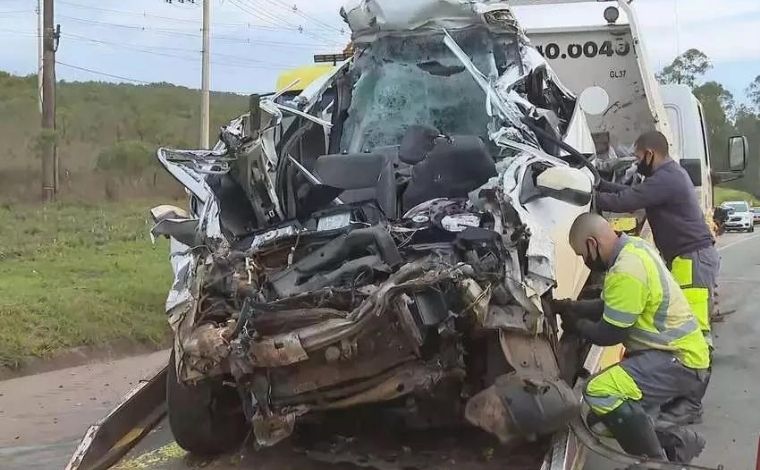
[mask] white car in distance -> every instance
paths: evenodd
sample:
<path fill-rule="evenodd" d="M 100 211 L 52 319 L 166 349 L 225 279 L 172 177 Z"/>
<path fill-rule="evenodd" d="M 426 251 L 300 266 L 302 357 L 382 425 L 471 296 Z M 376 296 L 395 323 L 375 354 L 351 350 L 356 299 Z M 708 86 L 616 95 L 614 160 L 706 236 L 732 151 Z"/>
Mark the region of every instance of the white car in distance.
<path fill-rule="evenodd" d="M 750 204 L 746 201 L 727 201 L 722 204 L 722 206 L 730 211 L 725 226 L 727 231 L 733 230 L 750 232 L 754 232 L 754 216 Z"/>

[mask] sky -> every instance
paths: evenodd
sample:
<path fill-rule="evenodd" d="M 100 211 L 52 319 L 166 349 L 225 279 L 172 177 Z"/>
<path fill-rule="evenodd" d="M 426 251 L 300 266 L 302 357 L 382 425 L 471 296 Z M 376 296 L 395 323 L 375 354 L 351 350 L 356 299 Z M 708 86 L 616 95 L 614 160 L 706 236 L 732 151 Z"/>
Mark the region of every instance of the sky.
<path fill-rule="evenodd" d="M 62 35 L 57 55 L 57 77 L 63 81 L 90 80 L 142 82 L 168 82 L 195 88 L 200 86 L 201 0 L 129 0 L 55 0 L 56 23 L 60 23 Z M 279 70 L 311 63 L 313 54 L 340 52 L 349 39 L 349 32 L 337 13 L 346 0 L 211 0 L 212 37 L 211 44 L 211 89 L 245 94 L 272 90 Z M 711 57 L 714 66 L 704 79 L 718 81 L 728 88 L 740 102 L 744 99 L 746 86 L 760 73 L 760 0 L 634 0 L 650 62 L 657 71 L 672 61 L 677 54 L 691 48 L 698 48 Z M 0 69 L 16 74 L 35 73 L 37 66 L 37 0 L 0 0 Z M 515 7 L 518 18 L 526 28 L 602 23 L 602 5 L 575 5 L 568 6 Z"/>

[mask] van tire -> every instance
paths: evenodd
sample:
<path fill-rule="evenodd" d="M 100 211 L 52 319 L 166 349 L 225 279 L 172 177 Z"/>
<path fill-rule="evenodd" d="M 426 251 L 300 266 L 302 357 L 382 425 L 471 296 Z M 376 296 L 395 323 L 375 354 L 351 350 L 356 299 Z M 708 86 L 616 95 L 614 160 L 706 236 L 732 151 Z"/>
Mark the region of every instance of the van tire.
<path fill-rule="evenodd" d="M 221 378 L 203 381 L 193 385 L 181 384 L 177 379 L 174 350 L 170 357 L 167 378 L 166 395 L 169 424 L 174 437 L 179 446 L 191 453 L 203 456 L 210 456 L 239 449 L 250 430 L 243 413 L 240 398 L 236 390 L 223 384 Z"/>

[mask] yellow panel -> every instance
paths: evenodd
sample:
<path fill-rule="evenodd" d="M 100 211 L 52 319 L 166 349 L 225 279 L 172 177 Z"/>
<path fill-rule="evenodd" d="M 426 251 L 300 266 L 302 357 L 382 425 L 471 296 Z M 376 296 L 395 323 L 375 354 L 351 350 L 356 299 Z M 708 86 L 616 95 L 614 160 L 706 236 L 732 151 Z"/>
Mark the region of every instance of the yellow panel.
<path fill-rule="evenodd" d="M 300 81 L 291 89 L 294 91 L 300 91 L 319 78 L 335 69 L 335 66 L 331 64 L 313 64 L 296 68 L 282 72 L 278 77 L 276 85 L 277 92 L 281 91 L 298 79 Z"/>
<path fill-rule="evenodd" d="M 609 220 L 614 230 L 620 232 L 629 232 L 635 230 L 637 226 L 637 219 L 634 217 L 622 217 L 618 218 L 613 218 Z"/>
<path fill-rule="evenodd" d="M 620 362 L 624 352 L 624 349 L 622 345 L 614 345 L 616 346 L 605 347 L 602 352 L 600 360 L 600 365 L 599 369 L 602 370 Z"/>

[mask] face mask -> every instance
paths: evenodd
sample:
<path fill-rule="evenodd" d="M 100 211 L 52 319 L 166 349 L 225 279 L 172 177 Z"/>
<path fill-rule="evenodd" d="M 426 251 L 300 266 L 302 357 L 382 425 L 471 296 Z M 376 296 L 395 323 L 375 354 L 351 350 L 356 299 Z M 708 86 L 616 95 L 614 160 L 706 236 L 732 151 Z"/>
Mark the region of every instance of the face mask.
<path fill-rule="evenodd" d="M 653 163 L 654 155 L 649 153 L 644 155 L 644 156 L 637 166 L 637 172 L 643 176 L 648 177 L 652 175 L 653 169 Z M 647 155 L 652 155 L 652 157 L 647 163 Z"/>
<path fill-rule="evenodd" d="M 594 249 L 596 253 L 596 257 L 592 259 L 591 256 L 592 250 L 591 245 L 587 240 L 587 251 L 588 255 L 583 258 L 586 266 L 592 271 L 606 271 L 607 267 L 605 263 L 602 259 L 598 247 L 598 243 L 595 239 Z"/>

